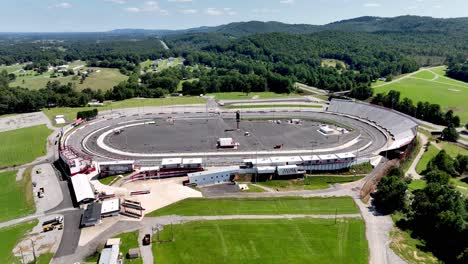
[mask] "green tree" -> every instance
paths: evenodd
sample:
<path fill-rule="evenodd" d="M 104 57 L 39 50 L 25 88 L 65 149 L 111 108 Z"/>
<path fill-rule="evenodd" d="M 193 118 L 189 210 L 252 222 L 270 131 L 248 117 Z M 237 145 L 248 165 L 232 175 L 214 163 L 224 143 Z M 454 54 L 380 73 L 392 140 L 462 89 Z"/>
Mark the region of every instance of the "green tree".
<path fill-rule="evenodd" d="M 378 211 L 384 214 L 390 214 L 398 210 L 402 210 L 405 206 L 406 202 L 406 198 L 407 184 L 401 177 L 395 176 L 385 176 L 380 181 L 377 186 L 377 191 L 372 194 L 373 200 L 372 202 Z"/>
<path fill-rule="evenodd" d="M 449 124 L 449 126 L 442 131 L 442 138 L 447 141 L 450 141 L 455 142 L 458 140 L 459 136 L 459 135 L 455 127 L 451 124 Z"/>
<path fill-rule="evenodd" d="M 427 167 L 427 171 L 431 171 L 438 170 L 443 171 L 447 173 L 452 176 L 457 176 L 458 174 L 457 170 L 456 169 L 456 165 L 454 159 L 449 156 L 445 151 L 446 150 L 441 150 L 435 157 L 430 160 Z"/>

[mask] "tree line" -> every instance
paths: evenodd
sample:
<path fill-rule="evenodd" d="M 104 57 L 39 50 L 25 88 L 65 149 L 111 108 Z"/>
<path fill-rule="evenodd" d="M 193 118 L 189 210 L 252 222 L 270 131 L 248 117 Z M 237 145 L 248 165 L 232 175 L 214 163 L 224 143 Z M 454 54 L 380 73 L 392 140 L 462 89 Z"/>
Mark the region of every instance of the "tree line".
<path fill-rule="evenodd" d="M 452 110 L 448 110 L 447 112 L 442 112 L 440 105 L 427 102 L 419 102 L 415 105 L 411 99 L 407 98 L 400 99 L 400 92 L 392 90 L 386 94 L 382 93 L 377 94 L 372 100 L 371 103 L 389 108 L 394 109 L 401 112 L 416 118 L 430 122 L 435 124 L 442 125 L 446 126 L 451 125 L 455 127 L 460 127 L 460 118 L 454 114 Z"/>
<path fill-rule="evenodd" d="M 468 199 L 464 196 L 450 183 L 450 179 L 464 173 L 468 168 L 468 156 L 459 155 L 455 158 L 450 157 L 443 149 L 430 162 L 424 173 L 424 179 L 427 184 L 425 188 L 410 192 L 408 186 L 411 182 L 411 178 L 404 178 L 404 172 L 399 168 L 394 168 L 379 182 L 376 192 L 372 194 L 373 204 L 380 213 L 389 214 L 399 212 L 404 216 L 396 224 L 400 229 L 410 230 L 413 236 L 423 241 L 426 249 L 430 251 L 438 258 L 446 263 L 466 263 L 468 259 L 468 251 L 466 247 L 468 243 L 468 228 L 467 224 L 468 216 Z"/>

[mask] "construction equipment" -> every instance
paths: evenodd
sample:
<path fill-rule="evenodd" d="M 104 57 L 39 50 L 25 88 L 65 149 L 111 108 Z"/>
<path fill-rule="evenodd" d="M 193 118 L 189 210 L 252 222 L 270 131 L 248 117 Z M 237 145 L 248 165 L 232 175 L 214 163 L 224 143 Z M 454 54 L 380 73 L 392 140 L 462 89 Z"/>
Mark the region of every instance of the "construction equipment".
<path fill-rule="evenodd" d="M 45 225 L 47 226 L 43 226 L 43 232 L 48 232 L 54 230 L 54 226 L 52 225 Z"/>

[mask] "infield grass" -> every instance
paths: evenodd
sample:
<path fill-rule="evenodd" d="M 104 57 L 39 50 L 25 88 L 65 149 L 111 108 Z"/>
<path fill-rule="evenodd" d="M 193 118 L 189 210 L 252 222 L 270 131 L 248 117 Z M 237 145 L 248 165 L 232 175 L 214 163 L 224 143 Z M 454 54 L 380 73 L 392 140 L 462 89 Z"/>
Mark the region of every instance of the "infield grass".
<path fill-rule="evenodd" d="M 261 219 L 256 220 L 232 220 L 193 222 L 173 226 L 175 242 L 159 243 L 153 243 L 152 247 L 154 259 L 154 263 L 202 263 L 206 264 L 217 263 L 267 263 L 271 264 L 282 263 L 315 263 L 328 264 L 345 263 L 349 264 L 360 263 L 368 263 L 368 245 L 365 236 L 365 227 L 362 219 L 338 219 L 336 223 L 332 220 L 318 219 Z M 171 239 L 171 228 L 167 226 L 161 233 L 161 239 Z"/>
<path fill-rule="evenodd" d="M 65 115 L 67 121 L 71 121 L 76 119 L 77 112 L 87 110 L 97 109 L 101 111 L 124 108 L 133 108 L 150 106 L 155 107 L 163 106 L 180 105 L 197 104 L 201 104 L 205 103 L 205 99 L 198 97 L 170 97 L 166 98 L 130 99 L 120 101 L 108 102 L 102 107 L 79 107 L 75 108 L 67 107 L 63 107 L 47 109 L 42 110 L 54 124 L 54 117 L 57 115 Z"/>
<path fill-rule="evenodd" d="M 20 259 L 13 255 L 12 251 L 17 244 L 27 232 L 29 232 L 33 227 L 37 225 L 37 220 L 25 223 L 24 223 L 9 227 L 0 229 L 0 236 L 1 240 L 0 247 L 0 263 L 6 263 L 10 264 L 17 263 L 21 263 Z"/>
<path fill-rule="evenodd" d="M 210 93 L 206 95 L 208 96 L 212 96 L 216 99 L 221 100 L 238 100 L 259 99 L 272 99 L 276 98 L 295 97 L 299 97 L 300 95 L 294 93 L 288 94 L 280 94 L 272 92 L 253 92 L 248 94 L 241 92 L 223 92 L 221 93 Z"/>
<path fill-rule="evenodd" d="M 45 124 L 31 127 L 8 131 L 0 132 L 0 168 L 15 166 L 32 162 L 37 158 L 46 154 L 46 150 L 47 138 L 51 132 Z"/>
<path fill-rule="evenodd" d="M 253 104 L 249 105 L 231 105 L 225 108 L 232 109 L 240 109 L 259 108 L 320 108 L 324 107 L 322 105 L 302 104 Z"/>
<path fill-rule="evenodd" d="M 20 181 L 16 181 L 16 177 L 17 171 L 11 171 L 0 173 L 0 222 L 3 222 L 28 215 L 34 213 L 35 209 L 35 205 L 33 195 L 31 177 L 31 173 L 32 167 L 24 170 L 23 176 Z"/>
<path fill-rule="evenodd" d="M 146 216 L 181 215 L 185 216 L 210 215 L 257 215 L 280 214 L 335 214 L 336 209 L 339 214 L 353 214 L 359 212 L 352 198 L 348 197 L 338 197 L 322 198 L 314 197 L 310 198 L 292 197 L 264 197 L 262 198 L 218 198 L 214 199 L 194 198 L 189 198 L 167 206 L 152 212 Z"/>

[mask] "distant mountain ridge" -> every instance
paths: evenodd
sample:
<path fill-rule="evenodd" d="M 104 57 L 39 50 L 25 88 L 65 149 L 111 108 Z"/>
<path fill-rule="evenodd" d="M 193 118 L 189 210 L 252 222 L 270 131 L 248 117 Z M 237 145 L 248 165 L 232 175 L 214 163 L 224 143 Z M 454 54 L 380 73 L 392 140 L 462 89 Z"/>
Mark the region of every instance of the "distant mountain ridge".
<path fill-rule="evenodd" d="M 180 30 L 159 30 L 137 29 L 120 29 L 109 31 L 108 34 L 136 34 L 157 35 L 162 36 L 166 35 L 192 33 L 216 33 L 240 36 L 261 33 L 284 32 L 296 34 L 306 34 L 329 30 L 338 31 L 385 32 L 439 32 L 447 33 L 449 32 L 468 33 L 468 17 L 454 18 L 437 18 L 417 16 L 401 16 L 389 18 L 366 16 L 334 22 L 325 25 L 291 24 L 273 21 L 265 22 L 258 21 L 236 22 L 218 26 L 192 28 Z"/>

